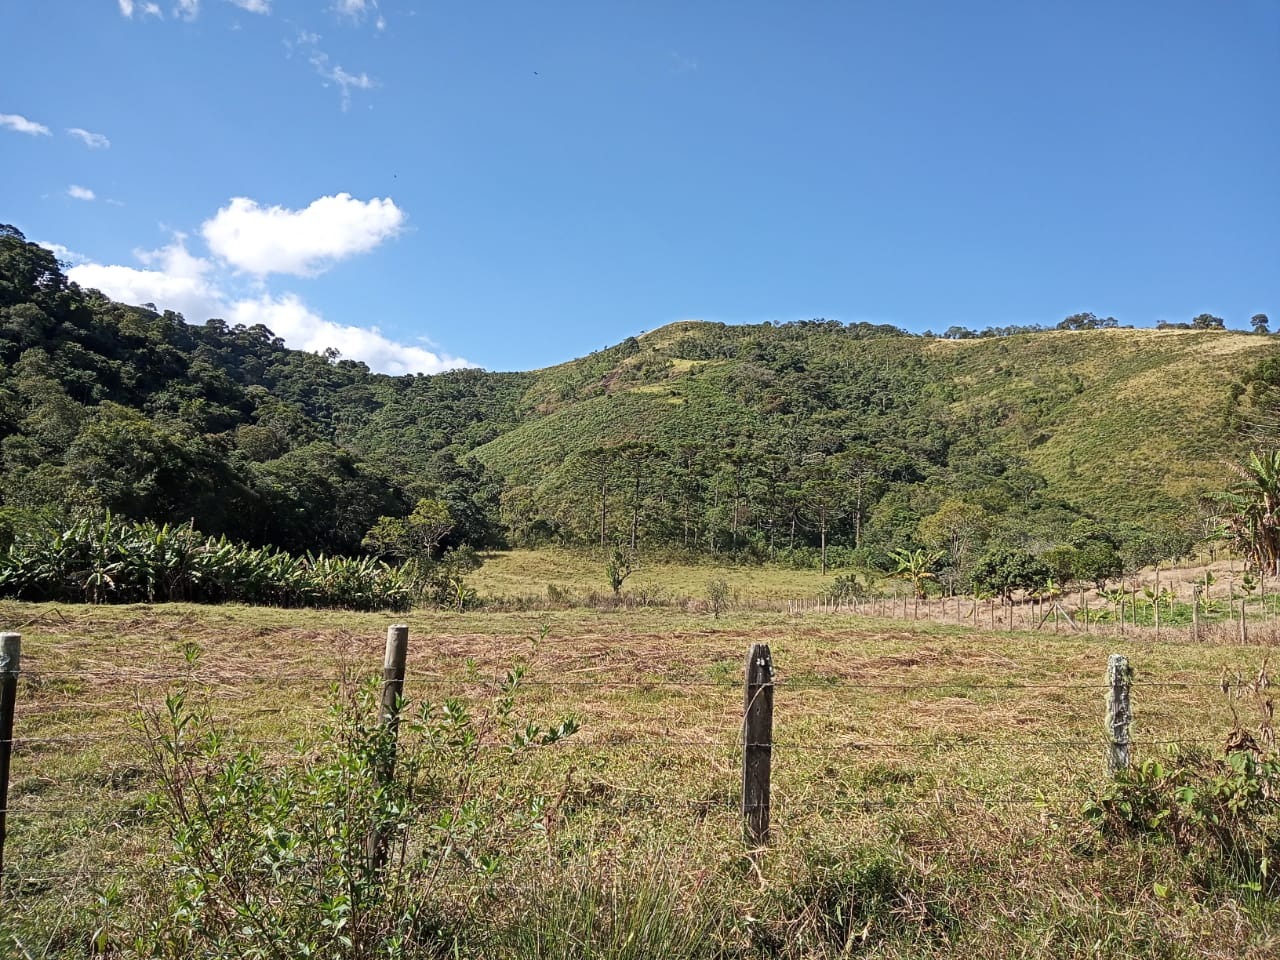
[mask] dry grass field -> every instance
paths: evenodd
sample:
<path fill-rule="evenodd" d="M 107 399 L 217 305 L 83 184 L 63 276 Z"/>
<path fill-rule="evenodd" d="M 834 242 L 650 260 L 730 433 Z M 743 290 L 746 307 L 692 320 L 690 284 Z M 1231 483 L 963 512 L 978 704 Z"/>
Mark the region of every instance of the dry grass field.
<path fill-rule="evenodd" d="M 719 619 L 664 610 L 568 611 L 533 613 L 411 614 L 407 698 L 492 703 L 510 666 L 525 666 L 513 713 L 522 720 L 573 715 L 581 728 L 569 739 L 487 770 L 498 793 L 516 781 L 545 796 L 541 827 L 509 848 L 507 866 L 491 882 L 503 893 L 483 911 L 486 923 L 512 926 L 499 904 L 554 903 L 560 933 L 482 947 L 454 932 L 457 955 L 644 956 L 591 940 L 602 933 L 580 908 L 609 892 L 614 928 L 661 903 L 685 920 L 684 939 L 649 943 L 650 956 L 1273 956 L 1280 942 L 1268 893 L 1211 879 L 1173 843 L 1106 839 L 1082 815 L 1082 806 L 1106 781 L 1103 722 L 1106 655 L 1123 651 L 1134 664 L 1135 754 L 1139 761 L 1177 748 L 1216 750 L 1237 723 L 1259 732 L 1270 646 L 1126 639 L 978 630 L 837 616 L 803 618 L 732 612 Z M 380 667 L 387 616 L 197 606 L 59 607 L 5 602 L 0 621 L 24 635 L 1 927 L 6 956 L 63 957 L 122 949 L 166 851 L 145 799 L 156 775 L 137 718 L 177 685 L 221 728 L 270 757 L 291 754 L 290 740 L 320 731 L 343 678 L 372 677 Z M 777 672 L 772 844 L 745 857 L 738 811 L 743 661 L 752 642 L 769 643 Z M 556 939 L 577 922 L 576 946 Z"/>

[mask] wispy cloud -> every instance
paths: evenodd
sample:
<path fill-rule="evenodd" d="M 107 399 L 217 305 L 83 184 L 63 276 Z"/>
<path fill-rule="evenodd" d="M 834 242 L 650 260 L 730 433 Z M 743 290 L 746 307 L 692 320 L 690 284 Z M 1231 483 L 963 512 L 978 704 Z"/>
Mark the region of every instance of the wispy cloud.
<path fill-rule="evenodd" d="M 698 70 L 698 62 L 695 58 L 672 51 L 669 55 L 668 60 L 668 66 L 671 73 L 676 74 L 681 74 L 695 72 Z"/>
<path fill-rule="evenodd" d="M 15 114 L 0 114 L 0 127 L 7 128 L 16 132 L 32 135 L 42 135 L 47 136 L 51 134 L 50 129 L 42 124 L 30 120 L 23 116 Z"/>
<path fill-rule="evenodd" d="M 232 4 L 248 12 L 265 15 L 271 12 L 270 0 L 227 0 Z"/>
<path fill-rule="evenodd" d="M 319 48 L 320 35 L 302 30 L 298 35 L 296 44 L 286 41 L 286 47 L 292 50 L 296 46 L 306 51 L 308 61 L 327 86 L 331 84 L 336 85 L 340 91 L 342 110 L 347 111 L 350 106 L 352 90 L 370 90 L 378 85 L 378 81 L 364 72 L 352 73 L 333 61 L 326 52 Z"/>
<path fill-rule="evenodd" d="M 82 128 L 67 128 L 67 134 L 79 140 L 89 147 L 95 149 L 105 149 L 110 147 L 110 141 L 105 135 L 91 132 Z"/>
<path fill-rule="evenodd" d="M 72 198 L 85 201 L 92 201 L 96 199 L 96 195 L 93 190 L 79 185 L 72 184 L 67 189 L 67 195 Z"/>
<path fill-rule="evenodd" d="M 177 0 L 173 13 L 175 17 L 189 21 L 196 19 L 199 13 L 199 6 L 200 0 Z"/>
<path fill-rule="evenodd" d="M 140 6 L 133 0 L 118 0 L 119 9 L 122 15 L 127 18 L 132 18 L 137 9 L 141 10 L 142 15 L 163 19 L 164 15 L 159 5 L 154 2 L 144 2 Z M 180 8 L 185 7 L 187 3 L 180 3 Z M 199 1 L 193 0 L 193 5 Z"/>
<path fill-rule="evenodd" d="M 370 12 L 377 10 L 378 6 L 376 0 L 335 0 L 333 8 L 339 15 L 362 21 Z"/>

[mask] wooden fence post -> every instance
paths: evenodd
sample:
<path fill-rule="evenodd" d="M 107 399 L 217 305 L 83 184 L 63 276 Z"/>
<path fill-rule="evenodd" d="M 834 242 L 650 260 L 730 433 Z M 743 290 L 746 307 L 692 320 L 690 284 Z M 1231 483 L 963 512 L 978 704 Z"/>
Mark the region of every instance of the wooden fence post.
<path fill-rule="evenodd" d="M 21 635 L 16 633 L 2 633 L 0 637 L 0 888 L 3 883 L 4 849 L 7 832 L 7 807 L 14 720 L 17 692 L 17 685 L 20 667 Z"/>
<path fill-rule="evenodd" d="M 405 676 L 409 633 L 407 625 L 393 625 L 388 628 L 386 639 L 379 719 L 387 734 L 383 753 L 375 770 L 375 777 L 380 786 L 390 784 L 394 776 L 399 718 Z M 378 871 L 385 865 L 387 857 L 387 834 L 385 825 L 379 822 L 371 827 L 366 846 L 370 871 Z"/>
<path fill-rule="evenodd" d="M 1126 656 L 1112 653 L 1108 658 L 1107 679 L 1108 688 L 1106 722 L 1109 741 L 1108 771 L 1113 775 L 1128 769 L 1130 764 L 1130 728 L 1132 717 L 1130 693 L 1131 689 L 1132 670 Z"/>
<path fill-rule="evenodd" d="M 770 791 L 774 684 L 770 649 L 768 644 L 752 644 L 746 660 L 744 696 L 742 810 L 746 841 L 754 848 L 768 843 L 770 820 Z"/>
<path fill-rule="evenodd" d="M 1200 605 L 1200 589 L 1198 585 L 1193 584 L 1192 589 L 1192 638 L 1194 642 L 1199 642 L 1200 638 L 1199 607 Z"/>

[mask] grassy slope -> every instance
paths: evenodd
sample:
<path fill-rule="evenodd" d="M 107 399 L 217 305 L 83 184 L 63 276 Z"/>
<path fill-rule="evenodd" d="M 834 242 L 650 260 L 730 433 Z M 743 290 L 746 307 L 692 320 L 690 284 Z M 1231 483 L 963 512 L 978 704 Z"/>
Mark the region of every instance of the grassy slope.
<path fill-rule="evenodd" d="M 1049 333 L 967 341 L 890 338 L 825 342 L 821 348 L 850 366 L 873 365 L 892 371 L 895 365 L 925 361 L 953 412 L 998 410 L 1006 422 L 1000 442 L 1023 453 L 1050 482 L 1052 491 L 1070 502 L 1088 501 L 1117 516 L 1138 520 L 1148 510 L 1188 501 L 1222 483 L 1222 459 L 1238 452 L 1220 435 L 1228 387 L 1249 366 L 1280 349 L 1277 340 L 1232 332 L 1109 330 Z M 744 408 L 729 394 L 726 380 L 742 365 L 734 361 L 684 361 L 667 356 L 699 325 L 685 322 L 640 337 L 640 352 L 612 359 L 607 352 L 538 372 L 525 407 L 543 413 L 478 449 L 477 457 L 519 482 L 533 482 L 580 448 L 632 438 L 716 444 L 729 432 L 759 424 L 762 411 Z M 1026 410 L 1039 411 L 1032 428 L 1026 428 Z"/>
<path fill-rule="evenodd" d="M 1059 389 L 1072 374 L 1080 378 L 1084 389 L 1077 394 L 1066 392 L 1043 429 L 1048 438 L 1029 450 L 1031 462 L 1069 502 L 1092 498 L 1110 503 L 1149 504 L 1154 499 L 1196 497 L 1222 481 L 1222 459 L 1235 453 L 1221 435 L 1228 387 L 1247 367 L 1280 348 L 1273 340 L 1243 334 L 1190 331 L 1115 331 L 1059 332 L 1015 338 L 1002 350 L 1000 344 L 960 345 L 958 364 L 969 377 L 961 403 L 983 403 L 1001 399 L 1016 402 L 1033 391 Z M 933 349 L 944 351 L 957 345 L 939 341 Z M 989 376 L 1001 368 L 1001 377 Z"/>
<path fill-rule="evenodd" d="M 1238 889 L 1204 888 L 1172 847 L 1125 843 L 1107 850 L 1078 815 L 1083 796 L 1103 781 L 1100 682 L 1107 653 L 1122 648 L 1138 666 L 1137 737 L 1219 740 L 1232 724 L 1232 710 L 1253 723 L 1254 704 L 1224 698 L 1216 686 L 1223 673 L 1255 676 L 1269 652 L 1261 647 L 1103 642 L 1099 638 L 977 632 L 845 618 L 811 620 L 734 613 L 719 621 L 662 611 L 533 613 L 529 614 L 414 614 L 407 696 L 439 696 L 444 691 L 482 702 L 507 664 L 524 658 L 532 683 L 521 702 L 522 716 L 574 710 L 584 727 L 564 748 L 499 773 L 540 782 L 558 802 L 554 840 L 511 849 L 512 863 L 496 881 L 510 896 L 490 905 L 484 924 L 528 923 L 568 889 L 584 849 L 597 857 L 591 879 L 610 887 L 658 865 L 671 888 L 661 895 L 711 911 L 718 934 L 692 957 L 836 957 L 848 946 L 875 956 L 1271 956 L 1277 944 L 1274 908 Z M 381 616 L 186 606 L 95 608 L 2 603 L 0 621 L 23 629 L 26 645 L 18 727 L 20 735 L 67 737 L 68 742 L 24 745 L 15 756 L 8 868 L 0 935 L 18 935 L 34 956 L 82 956 L 88 929 L 108 918 L 91 913 L 93 883 L 37 880 L 46 875 L 126 875 L 128 898 L 141 890 L 151 830 L 139 799 L 150 778 L 128 719 L 136 701 L 155 704 L 170 682 L 152 675 L 182 671 L 181 642 L 201 643 L 198 696 L 240 736 L 268 739 L 296 734 L 317 723 L 330 696 L 317 675 L 377 670 L 386 620 Z M 777 694 L 773 846 L 748 869 L 737 836 L 737 731 L 742 656 L 752 640 L 771 643 L 782 686 Z M 471 956 L 581 956 L 582 944 L 564 954 L 490 945 Z M 827 929 L 814 921 L 841 911 L 858 922 Z M 713 954 L 718 942 L 741 948 L 741 953 Z M 1193 687 L 1140 686 L 1183 681 Z"/>

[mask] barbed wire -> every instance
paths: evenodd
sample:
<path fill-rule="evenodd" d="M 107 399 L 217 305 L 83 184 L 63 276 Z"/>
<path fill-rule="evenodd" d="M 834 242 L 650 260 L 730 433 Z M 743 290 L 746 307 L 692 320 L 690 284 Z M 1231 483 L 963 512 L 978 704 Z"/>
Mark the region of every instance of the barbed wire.
<path fill-rule="evenodd" d="M 202 675 L 198 673 L 121 673 L 100 672 L 22 673 L 19 678 L 38 689 L 42 683 L 81 680 L 100 682 L 145 683 L 171 681 L 207 686 L 234 687 L 243 682 L 282 683 L 308 682 L 330 686 L 384 681 L 372 670 L 357 675 L 266 673 L 242 673 L 234 677 Z M 1049 691 L 1082 690 L 1104 692 L 1110 688 L 1103 682 L 972 682 L 961 680 L 918 681 L 897 679 L 869 681 L 832 678 L 790 680 L 774 679 L 772 687 L 785 690 L 901 690 Z M 719 680 L 656 675 L 626 679 L 568 680 L 522 677 L 515 684 L 515 688 L 626 689 L 666 686 L 682 688 L 737 689 L 742 685 L 738 678 Z M 1230 677 L 1213 680 L 1146 680 L 1135 676 L 1130 686 L 1152 689 L 1221 689 L 1249 686 L 1249 682 Z M 501 685 L 506 681 L 501 677 L 451 677 L 410 673 L 405 676 L 405 684 L 464 687 Z M 70 696 L 82 695 L 83 691 L 49 691 Z"/>
<path fill-rule="evenodd" d="M 595 738 L 585 738 L 569 735 L 550 743 L 492 740 L 471 744 L 477 750 L 627 748 L 644 748 L 658 750 L 704 749 L 711 750 L 738 750 L 744 747 L 822 753 L 875 749 L 896 750 L 951 750 L 1020 747 L 1029 755 L 1040 749 L 1105 749 L 1111 742 L 1102 734 L 1095 737 L 1047 739 L 1034 736 L 1016 737 L 947 737 L 910 740 L 851 739 L 834 742 L 827 740 L 777 740 L 744 744 L 740 739 L 699 739 L 684 737 L 626 737 L 613 735 Z M 223 738 L 227 747 L 260 746 L 319 747 L 328 743 L 305 734 L 288 737 L 242 737 L 232 734 Z M 121 743 L 121 737 L 105 734 L 15 736 L 11 741 L 16 748 L 30 744 L 80 744 Z M 1157 738 L 1133 738 L 1127 742 L 1133 747 L 1208 745 L 1222 743 L 1222 738 L 1198 737 L 1161 737 Z M 162 738 L 141 736 L 140 731 L 133 730 L 138 736 L 132 739 L 160 743 Z"/>

